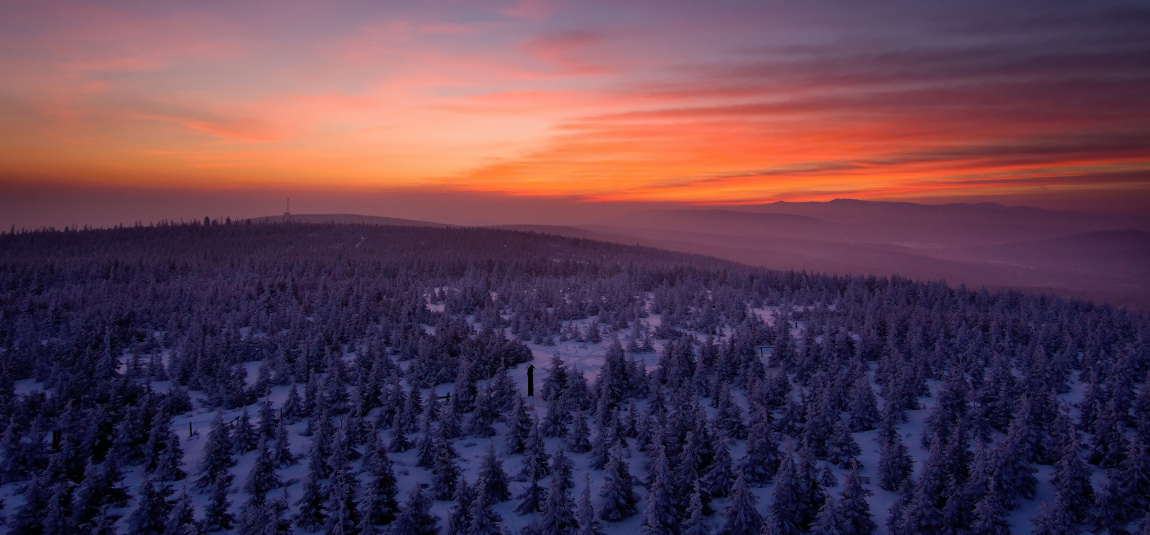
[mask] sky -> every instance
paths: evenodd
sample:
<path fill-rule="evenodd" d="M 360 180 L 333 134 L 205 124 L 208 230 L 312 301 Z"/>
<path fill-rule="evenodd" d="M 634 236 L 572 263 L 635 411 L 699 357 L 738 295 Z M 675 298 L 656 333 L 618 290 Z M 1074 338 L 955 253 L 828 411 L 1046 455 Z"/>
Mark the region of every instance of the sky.
<path fill-rule="evenodd" d="M 289 196 L 296 212 L 352 212 L 415 218 L 435 216 L 470 222 L 572 222 L 627 207 L 665 204 L 744 204 L 848 198 L 936 203 L 988 201 L 1100 213 L 1150 212 L 1150 5 L 1144 2 L 984 1 L 961 2 L 739 1 L 477 1 L 73 2 L 0 0 L 0 225 L 110 224 L 208 215 L 242 217 L 281 213 Z"/>

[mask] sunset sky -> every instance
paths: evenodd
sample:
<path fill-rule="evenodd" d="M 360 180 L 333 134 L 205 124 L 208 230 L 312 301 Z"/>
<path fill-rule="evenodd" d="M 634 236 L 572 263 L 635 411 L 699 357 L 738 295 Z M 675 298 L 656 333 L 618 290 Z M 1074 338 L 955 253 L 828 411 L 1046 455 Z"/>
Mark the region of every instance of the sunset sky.
<path fill-rule="evenodd" d="M 397 198 L 442 205 L 457 202 L 548 206 L 663 202 L 737 204 L 846 197 L 929 202 L 991 201 L 1100 212 L 1150 210 L 1150 6 L 1140 2 L 778 2 L 756 1 L 552 2 L 429 2 L 106 2 L 0 1 L 0 198 L 0 224 L 97 224 L 199 213 L 251 216 L 279 212 L 287 195 L 304 211 L 353 211 L 388 215 Z M 421 215 L 407 201 L 402 217 Z"/>

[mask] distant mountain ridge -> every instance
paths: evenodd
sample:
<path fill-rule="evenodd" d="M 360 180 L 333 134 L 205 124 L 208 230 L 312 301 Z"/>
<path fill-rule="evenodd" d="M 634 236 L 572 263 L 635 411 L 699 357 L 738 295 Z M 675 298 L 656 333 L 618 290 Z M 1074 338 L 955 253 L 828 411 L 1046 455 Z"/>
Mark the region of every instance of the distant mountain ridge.
<path fill-rule="evenodd" d="M 452 226 L 447 224 L 399 218 L 353 214 L 291 214 L 290 216 L 282 215 L 251 218 L 247 220 L 253 223 L 281 223 L 289 221 L 308 223 L 364 224 L 370 225 L 401 226 L 435 227 L 439 228 Z"/>
<path fill-rule="evenodd" d="M 516 224 L 493 226 L 498 228 L 653 247 L 707 255 L 768 268 L 802 270 L 834 274 L 898 275 L 921 280 L 945 280 L 951 284 L 994 289 L 1011 288 L 1085 298 L 1100 302 L 1150 309 L 1150 230 L 1137 222 L 1088 214 L 991 203 L 932 205 L 838 199 L 827 202 L 781 202 L 758 205 L 681 207 L 639 210 L 598 222 L 569 226 Z M 292 215 L 294 221 L 442 227 L 450 225 L 416 220 L 346 214 Z M 282 222 L 283 216 L 268 216 L 254 222 Z"/>

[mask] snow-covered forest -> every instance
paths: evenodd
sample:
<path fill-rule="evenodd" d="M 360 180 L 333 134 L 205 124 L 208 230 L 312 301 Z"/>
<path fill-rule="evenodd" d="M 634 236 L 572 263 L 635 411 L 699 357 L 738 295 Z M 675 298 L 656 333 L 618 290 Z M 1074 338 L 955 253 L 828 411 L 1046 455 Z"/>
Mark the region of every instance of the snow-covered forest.
<path fill-rule="evenodd" d="M 501 230 L 206 221 L 145 227 L 8 233 L 0 237 L 0 527 L 15 534 L 159 534 L 319 532 L 329 534 L 851 534 L 1150 533 L 1150 316 L 1086 302 L 877 277 L 837 277 L 774 271 L 659 250 Z"/>

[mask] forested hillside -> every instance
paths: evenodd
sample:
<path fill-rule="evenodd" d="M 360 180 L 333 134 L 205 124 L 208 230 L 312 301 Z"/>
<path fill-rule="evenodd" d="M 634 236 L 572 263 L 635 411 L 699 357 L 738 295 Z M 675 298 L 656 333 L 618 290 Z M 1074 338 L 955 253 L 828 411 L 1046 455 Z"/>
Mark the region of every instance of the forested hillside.
<path fill-rule="evenodd" d="M 982 291 L 895 278 L 841 277 L 773 271 L 660 250 L 502 230 L 326 224 L 240 224 L 207 222 L 147 227 L 9 233 L 0 238 L 0 529 L 22 534 L 121 533 L 537 534 L 643 533 L 648 535 L 922 533 L 1150 533 L 1150 316 L 1086 302 Z"/>

